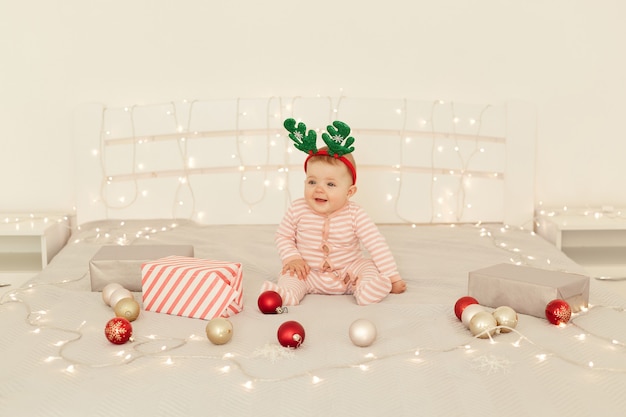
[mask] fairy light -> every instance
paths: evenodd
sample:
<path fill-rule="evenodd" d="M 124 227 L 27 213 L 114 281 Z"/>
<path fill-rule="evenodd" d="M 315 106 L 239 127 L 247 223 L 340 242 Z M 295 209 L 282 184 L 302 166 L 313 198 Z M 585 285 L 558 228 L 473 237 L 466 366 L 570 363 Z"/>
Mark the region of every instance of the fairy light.
<path fill-rule="evenodd" d="M 124 360 L 111 365 L 116 366 L 122 366 L 140 357 L 147 358 L 160 358 L 163 353 L 169 354 L 163 361 L 163 365 L 170 366 L 174 364 L 174 360 L 197 359 L 205 359 L 209 361 L 225 361 L 229 363 L 212 369 L 223 374 L 234 374 L 239 373 L 245 375 L 247 381 L 241 386 L 247 390 L 253 390 L 258 383 L 275 381 L 281 379 L 256 376 L 245 368 L 242 361 L 232 353 L 221 355 L 204 354 L 200 355 L 188 355 L 182 352 L 176 355 L 176 349 L 183 344 L 206 342 L 202 337 L 191 335 L 178 346 L 173 348 L 166 344 L 161 345 L 157 353 L 149 353 L 137 351 L 133 354 L 120 350 L 119 357 Z M 394 352 L 378 357 L 372 351 L 364 356 L 369 361 L 354 366 L 362 371 L 368 371 L 372 362 L 405 355 L 414 360 L 427 361 L 429 356 L 422 353 L 429 351 L 440 355 L 459 349 L 467 353 L 469 358 L 479 350 L 468 344 L 446 348 L 432 348 L 427 346 L 413 347 L 409 351 Z M 516 262 L 536 261 L 537 257 L 523 253 L 520 249 L 501 240 L 506 238 L 503 234 L 510 234 L 513 230 L 507 226 L 500 229 L 488 229 L 480 226 L 477 230 L 480 236 L 493 241 L 495 246 L 512 254 L 511 261 Z M 107 366 L 111 364 L 85 364 L 73 358 L 70 354 L 64 352 L 59 356 L 49 356 L 44 360 L 48 362 L 61 359 L 72 362 L 65 370 L 71 374 L 80 366 Z M 97 241 L 113 241 L 117 243 L 125 242 L 131 245 L 133 241 L 124 236 L 117 236 L 109 231 L 102 229 L 92 240 Z M 501 363 L 502 358 L 486 356 L 471 359 L 478 364 L 479 370 L 482 365 L 487 366 L 484 370 L 489 373 L 493 371 L 490 367 L 495 363 L 505 364 L 506 360 Z M 172 228 L 149 228 L 144 231 L 140 230 L 134 234 L 130 231 L 127 236 L 135 236 L 135 239 L 144 237 L 148 239 L 153 235 L 166 232 Z M 308 370 L 300 376 L 309 378 L 312 385 L 320 383 L 324 380 Z M 403 160 L 401 164 L 393 165 L 394 169 L 399 170 L 401 174 L 396 181 L 402 185 L 405 181 L 402 175 L 405 164 Z M 539 362 L 543 362 L 552 357 L 561 358 L 561 355 L 542 353 L 535 357 Z M 533 345 L 531 340 L 521 337 L 510 345 L 521 349 L 523 340 Z M 575 336 L 576 342 L 583 342 L 592 337 L 584 333 Z M 316 373 L 324 369 L 344 369 L 352 366 L 342 365 L 338 366 L 332 365 L 325 368 L 315 370 Z M 580 362 L 580 366 L 597 369 L 594 361 Z M 616 339 L 609 339 L 608 344 L 619 348 L 623 345 Z M 388 201 L 401 194 L 397 193 L 384 193 L 385 197 Z M 60 349 L 72 341 L 68 340 L 53 345 Z M 450 175 L 460 175 L 464 170 L 449 170 Z M 159 338 L 155 335 L 149 335 L 143 337 L 154 342 Z M 249 164 L 240 164 L 237 169 L 242 173 Z M 289 171 L 288 167 L 277 169 L 282 174 L 286 175 Z M 182 184 L 188 184 L 188 176 L 179 176 L 185 181 L 178 181 Z M 468 124 L 478 126 L 481 122 L 471 119 Z M 457 198 L 459 189 L 446 196 Z M 241 154 L 232 154 L 232 158 L 241 161 Z M 466 208 L 472 208 L 472 203 L 468 202 L 460 206 Z M 197 212 L 198 218 L 204 218 L 207 213 Z M 409 144 L 414 143 L 407 137 L 402 143 Z M 441 204 L 446 204 L 444 198 L 434 200 Z M 406 221 L 414 230 L 417 223 Z M 264 179 L 262 183 L 267 187 L 270 183 L 268 179 Z M 455 146 L 451 150 L 458 153 L 461 147 Z M 286 156 L 293 152 L 290 147 L 285 152 Z M 285 179 L 281 178 L 281 190 L 285 185 Z M 426 125 L 432 122 L 424 120 L 419 123 Z M 275 142 L 270 141 L 268 146 L 276 146 Z M 457 118 L 453 123 L 458 124 L 462 121 Z M 39 333 L 43 327 L 38 327 L 34 329 Z M 485 153 L 484 148 L 479 148 L 479 153 Z M 432 182 L 437 182 L 437 177 L 433 176 Z M 403 115 L 403 111 L 397 111 L 397 115 Z M 112 182 L 114 178 L 109 175 L 108 179 Z M 76 239 L 75 243 L 79 243 L 83 239 Z M 626 372 L 616 368 L 615 372 Z M 441 153 L 447 150 L 441 146 Z M 174 111 L 167 114 L 173 117 Z M 467 173 L 466 177 L 471 177 L 471 173 Z M 488 343 L 495 343 L 493 338 Z M 550 264 L 549 258 L 545 263 Z M 276 113 L 272 117 L 279 117 Z M 253 211 L 250 205 L 249 212 Z M 479 345 L 473 341 L 474 346 Z M 441 174 L 444 179 L 446 174 Z M 445 104 L 442 100 L 439 104 Z M 10 222 L 8 218 L 5 223 Z M 185 160 L 190 161 L 189 157 Z M 188 161 L 187 166 L 191 165 Z"/>
<path fill-rule="evenodd" d="M 194 333 L 183 339 L 162 337 L 154 334 L 137 335 L 138 340 L 134 347 L 130 346 L 131 350 L 123 349 L 117 351 L 116 355 L 121 361 L 106 363 L 84 363 L 75 359 L 62 349 L 72 342 L 80 339 L 85 321 L 82 321 L 78 331 L 72 331 L 76 337 L 58 342 L 53 345 L 59 350 L 57 355 L 50 355 L 41 361 L 48 363 L 59 360 L 70 362 L 63 371 L 72 374 L 82 367 L 123 366 L 141 358 L 148 359 L 152 357 L 156 359 L 161 358 L 163 366 L 173 366 L 177 361 L 190 360 L 224 361 L 228 362 L 213 368 L 216 373 L 242 375 L 246 378 L 246 382 L 241 385 L 244 390 L 252 391 L 259 383 L 271 383 L 301 377 L 308 377 L 312 387 L 324 381 L 317 374 L 324 370 L 356 368 L 362 372 L 371 371 L 373 363 L 395 357 L 401 358 L 406 356 L 407 360 L 417 365 L 430 360 L 423 355 L 425 351 L 438 356 L 460 350 L 466 352 L 471 367 L 487 374 L 498 372 L 507 372 L 512 363 L 506 358 L 486 353 L 475 357 L 475 353 L 485 351 L 478 346 L 483 343 L 477 340 L 472 344 L 462 344 L 458 346 L 436 347 L 421 346 L 395 352 L 388 352 L 383 355 L 377 355 L 375 351 L 368 352 L 363 356 L 366 361 L 350 365 L 327 365 L 311 370 L 305 370 L 300 374 L 281 377 L 264 377 L 247 369 L 246 356 L 238 356 L 231 352 L 226 352 L 221 355 L 178 352 L 176 350 L 190 344 L 207 343 L 203 338 Z M 561 353 L 549 350 L 525 336 L 515 329 L 509 335 L 518 335 L 517 340 L 511 343 L 512 348 L 521 349 L 523 340 L 542 352 L 534 356 L 538 363 L 543 363 L 552 358 L 595 371 L 626 373 L 626 368 L 609 368 L 598 366 L 595 358 L 578 361 L 575 356 L 570 357 L 567 352 Z M 592 335 L 587 330 L 575 334 L 573 339 L 580 343 L 586 342 Z M 285 359 L 291 358 L 297 355 L 297 350 L 275 346 L 276 352 L 288 352 L 289 356 L 281 356 Z M 613 337 L 606 342 L 620 350 L 615 354 L 621 354 L 626 347 Z M 142 349 L 148 343 L 158 343 L 159 349 Z M 576 317 L 588 313 L 579 313 L 565 327 L 578 326 L 575 322 Z M 485 232 L 485 226 L 476 227 L 477 235 Z M 44 309 L 29 313 L 33 319 Z M 48 328 L 62 330 L 62 328 L 47 326 L 36 328 L 41 329 Z M 31 320 L 30 325 L 38 326 L 36 320 Z M 158 228 L 150 228 L 149 231 L 158 232 Z M 252 355 L 251 357 L 261 358 L 265 355 Z M 486 343 L 493 344 L 494 338 Z M 512 233 L 512 229 L 508 229 L 508 233 Z M 457 224 L 449 227 L 459 227 Z M 264 356 L 271 361 L 270 356 Z M 79 279 L 85 279 L 84 275 Z"/>
<path fill-rule="evenodd" d="M 265 159 L 263 164 L 253 166 L 256 170 L 263 173 L 263 178 L 258 178 L 261 192 L 260 196 L 249 186 L 243 187 L 243 182 L 249 182 L 253 179 L 248 175 L 240 177 L 240 198 L 245 207 L 254 208 L 266 198 L 265 189 L 276 190 L 290 200 L 290 189 L 282 185 L 272 186 L 267 177 L 271 153 L 282 160 L 278 165 L 287 165 L 294 148 L 273 121 L 290 116 L 298 97 L 289 100 L 273 97 L 267 100 L 266 113 L 266 125 L 252 130 L 241 129 L 240 122 L 252 114 L 248 106 L 253 104 L 255 115 L 263 114 L 258 102 L 236 99 L 237 108 L 234 114 L 235 127 L 234 131 L 218 132 L 198 130 L 193 125 L 200 112 L 194 112 L 193 108 L 203 102 L 189 101 L 182 102 L 190 108 L 184 121 L 179 114 L 184 114 L 174 102 L 162 106 L 167 121 L 171 123 L 176 134 L 165 133 L 148 136 L 138 136 L 137 106 L 126 106 L 126 127 L 122 118 L 116 121 L 114 109 L 104 109 L 101 142 L 99 153 L 103 177 L 107 178 L 100 197 L 92 199 L 94 204 L 104 205 L 106 210 L 121 210 L 131 207 L 138 197 L 149 196 L 137 189 L 139 180 L 150 180 L 177 174 L 187 181 L 181 181 L 176 193 L 182 188 L 186 188 L 189 201 L 185 200 L 185 206 L 191 205 L 186 215 L 198 220 L 194 193 L 188 176 L 227 172 L 234 166 L 212 168 L 202 167 L 196 159 L 194 163 L 188 162 L 195 156 L 190 154 L 187 145 L 190 139 L 201 140 L 217 135 L 235 139 L 236 152 L 230 152 L 230 158 L 240 163 L 233 167 L 242 173 L 251 168 L 247 160 L 248 148 L 253 146 L 255 157 Z M 459 221 L 464 218 L 464 211 L 474 206 L 469 200 L 472 183 L 468 180 L 475 177 L 492 178 L 501 181 L 504 176 L 499 172 L 477 172 L 466 169 L 476 154 L 487 152 L 487 147 L 480 142 L 504 144 L 504 138 L 483 136 L 481 131 L 483 115 L 490 107 L 486 107 L 467 117 L 459 115 L 454 103 L 442 100 L 435 101 L 427 116 L 414 115 L 405 98 L 399 106 L 393 106 L 396 122 L 401 124 L 400 130 L 389 129 L 389 135 L 396 136 L 400 145 L 399 163 L 393 165 L 399 174 L 385 195 L 392 194 L 398 220 L 413 224 L 418 219 L 410 219 L 400 210 L 413 210 L 404 208 L 406 173 L 415 170 L 436 172 L 457 182 L 453 190 L 448 190 L 451 200 L 444 211 L 431 213 L 431 222 Z M 132 161 L 136 161 L 137 142 L 150 142 L 175 141 L 180 151 L 182 169 L 145 172 L 147 165 L 143 160 L 141 167 L 126 174 L 111 175 L 106 173 L 108 147 L 121 145 L 132 146 L 127 153 Z M 418 167 L 404 160 L 409 149 L 405 147 L 431 140 L 443 156 L 452 152 L 459 161 L 459 167 L 439 168 L 438 163 L 432 160 L 430 166 Z M 335 99 L 319 96 L 319 100 L 328 102 L 329 117 L 336 117 L 340 115 L 344 101 L 343 95 Z M 108 186 L 125 182 L 130 185 L 112 205 Z M 459 142 L 474 143 L 475 151 L 466 156 Z M 415 118 L 420 130 L 414 133 L 407 129 L 407 120 Z M 441 123 L 441 112 L 448 112 L 448 127 Z M 359 168 L 365 171 L 380 168 L 363 163 Z M 129 131 L 134 139 L 120 137 L 122 132 Z M 362 136 L 368 135 L 368 129 L 355 129 Z M 282 149 L 283 155 L 273 153 L 272 148 Z M 283 170 L 283 179 L 288 180 L 289 171 Z M 172 213 L 177 213 L 176 206 L 180 207 L 178 198 Z M 459 131 L 468 127 L 473 131 L 468 133 Z M 320 127 L 316 125 L 315 130 L 320 133 Z M 467 216 L 481 215 L 473 212 Z M 278 103 L 278 111 L 273 103 Z"/>

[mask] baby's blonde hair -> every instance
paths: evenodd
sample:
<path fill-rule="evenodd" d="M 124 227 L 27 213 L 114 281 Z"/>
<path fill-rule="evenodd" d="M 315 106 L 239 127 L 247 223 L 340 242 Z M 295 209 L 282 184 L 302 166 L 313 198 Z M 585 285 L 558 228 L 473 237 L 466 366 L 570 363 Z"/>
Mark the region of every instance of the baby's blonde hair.
<path fill-rule="evenodd" d="M 347 169 L 349 174 L 352 175 L 349 168 L 338 158 L 331 155 L 318 155 L 314 154 L 309 159 L 309 163 L 318 161 L 325 162 L 332 165 L 343 165 Z M 342 156 L 346 158 L 353 166 L 356 172 L 357 168 L 356 163 L 352 153 L 349 153 Z M 322 151 L 324 150 L 328 152 L 328 147 L 324 146 L 317 151 Z"/>

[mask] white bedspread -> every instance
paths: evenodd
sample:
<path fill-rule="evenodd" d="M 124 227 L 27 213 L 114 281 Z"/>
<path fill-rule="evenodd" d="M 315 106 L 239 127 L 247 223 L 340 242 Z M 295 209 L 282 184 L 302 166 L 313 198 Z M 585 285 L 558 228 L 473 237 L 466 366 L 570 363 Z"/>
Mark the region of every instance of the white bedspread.
<path fill-rule="evenodd" d="M 540 318 L 520 315 L 517 332 L 495 335 L 493 341 L 474 338 L 453 313 L 454 301 L 467 293 L 467 272 L 502 262 L 516 262 L 548 269 L 582 272 L 581 268 L 540 238 L 525 231 L 495 225 L 473 226 L 381 226 L 409 286 L 406 294 L 391 295 L 378 305 L 357 306 L 351 296 L 310 296 L 283 315 L 264 315 L 256 308 L 261 281 L 274 278 L 281 266 L 273 242 L 275 226 L 202 226 L 186 221 L 100 221 L 84 225 L 48 267 L 22 288 L 4 294 L 0 306 L 0 364 L 0 415 L 5 416 L 496 416 L 619 416 L 626 411 L 626 312 L 626 301 L 605 291 L 597 281 L 591 280 L 591 309 L 574 317 L 566 327 L 557 327 Z M 132 244 L 193 243 L 196 257 L 242 262 L 244 270 L 244 312 L 230 318 L 234 328 L 233 340 L 224 345 L 211 345 L 205 334 L 206 321 L 143 311 L 133 324 L 135 341 L 119 346 L 107 342 L 103 327 L 114 314 L 98 293 L 89 291 L 88 261 L 103 244 Z M 286 320 L 298 320 L 306 330 L 305 344 L 294 350 L 280 349 L 275 336 L 278 326 Z M 372 346 L 361 349 L 350 342 L 348 326 L 359 317 L 373 321 L 378 329 L 378 338 Z"/>

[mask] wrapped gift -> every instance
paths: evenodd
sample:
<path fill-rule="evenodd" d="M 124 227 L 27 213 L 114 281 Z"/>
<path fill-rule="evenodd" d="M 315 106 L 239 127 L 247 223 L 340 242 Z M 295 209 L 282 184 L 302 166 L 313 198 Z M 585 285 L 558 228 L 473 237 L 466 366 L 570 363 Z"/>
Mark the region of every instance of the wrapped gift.
<path fill-rule="evenodd" d="M 228 317 L 238 313 L 243 309 L 242 264 L 180 256 L 170 256 L 160 259 L 145 263 L 142 268 L 143 305 L 145 310 L 182 316 L 209 320 L 216 317 Z"/>
<path fill-rule="evenodd" d="M 476 298 L 481 305 L 495 308 L 506 305 L 511 307 L 519 313 L 545 318 L 545 309 L 547 304 L 554 299 L 563 299 L 570 305 L 572 312 L 577 312 L 588 306 L 590 278 L 580 274 L 540 269 L 532 267 L 509 264 L 499 264 L 469 273 L 468 286 L 468 295 Z"/>
<path fill-rule="evenodd" d="M 144 262 L 174 255 L 194 257 L 194 248 L 190 245 L 131 245 L 127 246 L 115 245 L 105 245 L 99 249 L 89 262 L 89 268 L 92 291 L 101 291 L 107 284 L 118 283 L 130 291 L 141 291 L 141 269 Z"/>

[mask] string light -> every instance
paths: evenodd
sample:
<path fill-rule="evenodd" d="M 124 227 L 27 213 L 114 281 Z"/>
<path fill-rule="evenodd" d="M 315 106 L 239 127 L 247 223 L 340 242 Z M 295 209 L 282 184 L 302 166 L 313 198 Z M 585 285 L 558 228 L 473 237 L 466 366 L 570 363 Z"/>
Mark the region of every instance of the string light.
<path fill-rule="evenodd" d="M 371 351 L 353 363 L 322 367 L 283 378 L 266 378 L 255 374 L 244 365 L 244 359 L 259 358 L 271 361 L 288 360 L 296 355 L 295 350 L 286 350 L 276 345 L 265 346 L 264 353 L 254 353 L 248 357 L 232 353 L 218 354 L 188 355 L 183 352 L 182 347 L 207 342 L 203 338 L 193 334 L 186 338 L 166 338 L 155 335 L 139 336 L 129 352 L 122 350 L 116 354 L 117 360 L 109 362 L 90 363 L 79 361 L 66 348 L 83 337 L 82 323 L 78 330 L 52 326 L 44 320 L 46 310 L 27 313 L 27 321 L 38 335 L 43 330 L 59 330 L 70 336 L 53 344 L 59 354 L 49 356 L 43 361 L 50 362 L 61 360 L 71 363 L 64 369 L 68 373 L 75 373 L 81 367 L 123 366 L 140 358 L 161 360 L 166 367 L 187 359 L 202 359 L 220 364 L 214 369 L 223 374 L 231 374 L 237 371 L 247 379 L 241 386 L 247 390 L 253 390 L 258 383 L 302 377 L 309 378 L 313 386 L 324 381 L 319 375 L 328 370 L 349 370 L 354 369 L 366 372 L 376 363 L 392 357 L 406 358 L 408 362 L 418 365 L 428 361 L 428 354 L 443 355 L 459 351 L 464 352 L 470 357 L 477 352 L 470 343 L 441 348 L 424 345 L 378 356 Z M 541 257 L 525 253 L 504 239 L 512 233 L 525 231 L 507 226 L 496 228 L 480 225 L 475 225 L 479 235 L 491 240 L 494 246 L 511 254 L 512 263 L 538 264 Z M 626 368 L 604 368 L 596 366 L 596 361 L 568 359 L 567 354 L 559 354 L 535 343 L 515 330 L 505 341 L 517 337 L 511 347 L 520 348 L 527 342 L 542 351 L 534 357 L 541 363 L 553 358 L 567 361 L 580 367 L 613 372 L 626 373 Z M 178 226 L 174 223 L 166 228 L 149 228 L 120 236 L 114 230 L 100 230 L 92 237 L 74 240 L 74 245 L 86 241 L 102 243 L 131 244 L 138 239 L 149 239 L 156 234 L 166 232 Z M 473 173 L 467 169 L 474 154 L 467 158 L 461 156 L 463 169 L 446 171 L 452 176 L 459 176 L 459 187 L 446 196 L 457 200 L 460 210 L 448 211 L 457 221 L 463 217 L 463 211 L 473 205 L 466 201 L 466 188 Z M 488 373 L 506 371 L 511 364 L 506 358 L 486 355 L 470 359 L 477 370 Z M 396 214 L 415 230 L 416 223 L 400 215 L 398 202 L 403 195 L 404 175 L 411 170 L 401 153 L 401 162 L 393 167 L 399 172 L 397 192 L 386 194 L 386 199 L 396 202 Z M 175 172 L 179 179 L 177 192 L 183 188 L 192 191 L 192 164 L 188 162 L 181 165 L 187 168 Z M 242 180 L 247 177 L 243 174 L 252 165 L 246 162 L 240 148 L 232 156 L 239 164 L 236 169 L 241 170 Z M 190 140 L 180 137 L 176 141 L 181 153 L 181 161 L 190 161 L 193 157 L 188 154 L 187 146 Z M 24 289 L 19 289 L 0 299 L 0 305 L 9 302 L 20 302 L 30 308 L 19 296 Z M 302 168 L 287 163 L 288 159 L 278 164 L 277 172 L 283 173 L 282 184 L 288 183 L 289 168 Z M 279 144 L 280 133 L 273 133 L 269 121 L 265 131 L 268 139 L 271 134 L 274 138 L 266 142 L 266 150 Z M 190 131 L 191 115 L 185 128 L 176 119 L 176 110 L 168 110 L 167 115 L 174 118 L 174 125 L 179 133 Z M 470 119 L 469 124 L 477 129 L 473 139 L 463 138 L 454 140 L 480 140 L 481 115 L 474 119 Z M 602 338 L 586 330 L 576 337 L 577 342 L 583 343 L 592 338 Z M 109 204 L 110 196 L 103 187 L 100 203 L 109 209 L 120 208 Z M 240 189 L 242 199 L 251 209 L 266 196 L 252 200 Z M 271 114 L 272 118 L 283 119 L 282 112 L 292 111 L 293 102 L 281 107 L 281 112 Z M 416 140 L 408 140 L 404 126 L 398 140 L 406 146 L 412 145 Z M 139 178 L 134 170 L 145 165 L 133 163 L 130 181 L 137 186 Z M 605 341 L 611 346 L 620 349 L 625 345 L 615 338 L 609 338 Z M 429 120 L 420 120 L 419 124 L 435 130 L 432 114 Z M 102 148 L 92 153 L 101 159 L 103 168 L 107 165 Z M 116 184 L 118 176 L 104 174 L 107 183 Z M 19 227 L 26 219 L 5 219 L 5 223 L 14 223 Z M 265 170 L 262 182 L 261 191 L 270 185 Z M 131 142 L 133 148 L 147 142 L 143 137 Z M 74 280 L 65 278 L 56 285 L 86 279 L 84 275 Z M 443 206 L 448 200 L 436 198 L 432 192 L 433 200 Z M 288 149 L 283 152 L 288 157 L 292 150 L 287 141 L 283 141 Z M 399 116 L 406 117 L 407 111 L 403 108 L 396 111 Z M 124 109 L 132 117 L 135 107 L 128 107 Z M 135 198 L 126 198 L 125 204 L 134 204 Z M 496 173 L 489 174 L 502 180 L 504 174 Z M 452 123 L 457 126 L 462 120 L 456 116 Z M 330 112 L 340 112 L 339 102 Z M 450 149 L 458 153 L 462 149 L 457 145 Z M 586 212 L 582 215 L 596 217 L 594 212 Z M 30 284 L 29 289 L 48 284 Z M 112 135 L 107 129 L 103 142 Z M 577 326 L 576 317 L 570 322 L 570 326 Z M 411 131 L 411 138 L 417 138 L 421 136 Z M 184 201 L 176 196 L 174 205 Z M 264 163 L 269 166 L 268 150 Z M 593 308 L 581 314 L 593 314 Z M 202 212 L 195 213 L 195 207 L 191 212 L 201 217 Z M 194 136 L 202 136 L 201 132 L 194 131 Z M 437 176 L 432 176 L 432 183 L 437 182 Z M 545 264 L 551 264 L 550 259 L 544 259 Z M 486 152 L 481 146 L 477 153 Z M 444 216 L 440 213 L 436 213 L 437 219 Z M 146 191 L 139 194 L 143 196 L 149 195 Z M 241 116 L 249 116 L 245 110 Z M 436 105 L 445 105 L 442 100 Z M 441 152 L 448 148 L 441 146 Z M 444 169 L 439 175 L 446 175 Z M 497 343 L 492 338 L 489 343 Z M 28 216 L 29 221 L 36 217 Z M 433 165 L 427 169 L 435 170 Z"/>
<path fill-rule="evenodd" d="M 140 135 L 138 131 L 150 129 L 137 124 L 147 122 L 137 116 L 138 106 L 125 106 L 126 127 L 119 119 L 114 109 L 103 109 L 100 145 L 96 155 L 99 159 L 103 178 L 99 198 L 93 199 L 93 204 L 104 205 L 106 212 L 125 210 L 134 206 L 139 198 L 146 198 L 151 195 L 147 187 L 139 191 L 139 181 L 147 184 L 155 179 L 176 176 L 179 180 L 172 203 L 172 217 L 207 221 L 207 212 L 196 207 L 196 188 L 192 182 L 191 177 L 240 171 L 239 192 L 241 201 L 251 215 L 256 207 L 267 199 L 269 189 L 275 190 L 267 175 L 276 173 L 282 177 L 275 188 L 287 202 L 291 200 L 289 181 L 290 167 L 300 173 L 302 165 L 289 162 L 294 148 L 276 121 L 293 116 L 302 97 L 296 97 L 289 100 L 278 97 L 266 99 L 264 112 L 258 102 L 236 98 L 234 131 L 193 128 L 205 113 L 194 110 L 203 106 L 206 102 L 185 100 L 182 105 L 171 103 L 163 104 L 165 119 L 159 122 L 164 125 L 171 124 L 171 133 Z M 459 115 L 453 102 L 435 101 L 428 116 L 415 115 L 408 100 L 404 99 L 393 111 L 400 125 L 400 129 L 358 129 L 358 136 L 383 135 L 390 140 L 397 138 L 400 144 L 397 158 L 399 162 L 393 168 L 398 174 L 394 179 L 396 184 L 394 192 L 387 192 L 387 201 L 393 201 L 397 219 L 408 223 L 439 222 L 459 222 L 465 219 L 465 212 L 475 207 L 469 199 L 473 179 L 482 178 L 503 182 L 503 172 L 469 170 L 477 154 L 488 152 L 485 143 L 505 145 L 504 137 L 484 136 L 481 131 L 484 113 L 492 107 L 488 106 L 469 117 Z M 407 188 L 407 174 L 432 174 L 432 183 L 441 177 L 449 179 L 441 182 L 441 187 L 431 183 L 431 197 L 435 199 L 440 190 L 447 196 L 445 201 L 431 208 L 430 220 L 412 212 L 414 205 L 405 202 L 415 193 Z M 212 166 L 201 165 L 188 146 L 191 140 L 209 140 L 219 137 L 234 138 L 235 152 L 230 154 L 236 165 Z M 138 162 L 140 144 L 175 142 L 180 154 L 180 169 L 150 169 L 144 160 Z M 432 158 L 427 165 L 420 166 L 407 159 L 407 155 L 415 154 L 409 148 L 430 141 L 443 156 L 449 153 L 457 159 L 458 163 L 448 156 L 440 160 Z M 129 145 L 123 152 L 133 161 L 128 172 L 109 172 L 107 155 L 121 152 L 116 147 Z M 329 120 L 341 117 L 345 99 L 344 95 L 336 98 L 318 96 L 319 103 L 327 103 Z M 260 120 L 265 115 L 265 127 L 249 129 L 247 119 Z M 378 166 L 361 162 L 359 169 L 363 171 L 380 170 Z M 418 122 L 419 130 L 406 129 L 409 120 Z M 261 166 L 251 164 L 247 155 L 263 160 Z M 442 125 L 444 107 L 448 114 L 449 126 Z M 262 175 L 254 180 L 248 173 L 253 168 Z M 460 142 L 473 143 L 468 155 Z M 447 168 L 441 165 L 444 160 L 459 166 Z M 468 218 L 480 215 L 480 211 L 472 211 Z M 461 133 L 460 129 L 472 129 L 473 133 Z M 184 112 L 180 108 L 186 109 L 186 120 L 180 120 Z M 113 198 L 117 189 L 124 194 Z M 276 160 L 278 164 L 270 164 L 270 158 Z M 277 147 L 278 154 L 271 149 Z"/>
<path fill-rule="evenodd" d="M 26 308 L 27 325 L 33 326 L 36 335 L 51 330 L 55 333 L 66 335 L 49 345 L 56 350 L 41 360 L 46 364 L 62 360 L 66 364 L 62 371 L 69 374 L 77 373 L 82 368 L 93 368 L 123 366 L 134 362 L 138 359 L 155 360 L 167 367 L 174 366 L 182 360 L 205 360 L 215 363 L 214 372 L 221 375 L 233 374 L 243 376 L 245 382 L 241 385 L 244 390 L 254 390 L 258 384 L 307 377 L 313 386 L 324 382 L 322 375 L 332 370 L 370 372 L 375 364 L 394 358 L 419 366 L 429 361 L 431 357 L 462 352 L 466 353 L 469 366 L 477 371 L 489 374 L 499 372 L 507 373 L 514 364 L 501 354 L 507 350 L 498 349 L 499 356 L 488 353 L 478 345 L 484 346 L 485 341 L 479 339 L 479 335 L 466 337 L 471 341 L 445 347 L 423 344 L 385 353 L 369 351 L 347 363 L 323 365 L 282 377 L 267 377 L 259 373 L 257 365 L 252 365 L 251 359 L 266 360 L 272 363 L 285 360 L 293 360 L 299 352 L 271 343 L 249 355 L 197 348 L 208 344 L 205 338 L 193 332 L 188 337 L 167 337 L 154 334 L 134 335 L 135 341 L 113 352 L 111 358 L 98 359 L 92 362 L 78 359 L 72 345 L 83 338 L 86 321 L 82 320 L 77 329 L 57 326 L 45 319 L 49 314 L 45 309 L 31 310 L 29 303 L 20 295 L 42 287 L 87 279 L 86 273 L 77 279 L 64 279 L 56 283 L 39 283 L 13 291 L 10 295 L 0 299 L 0 305 L 10 302 L 21 302 Z M 578 357 L 571 349 L 560 344 L 555 348 L 535 342 L 517 329 L 507 328 L 510 333 L 501 333 L 497 338 L 490 338 L 489 344 L 509 345 L 513 349 L 522 349 L 524 345 L 533 346 L 535 360 L 540 364 L 550 360 L 562 361 L 578 367 L 599 372 L 608 372 L 626 374 L 626 365 L 611 367 L 600 365 L 602 358 Z M 615 312 L 625 314 L 623 307 L 591 306 L 587 310 L 574 314 L 570 322 L 562 327 L 553 326 L 564 331 L 578 329 L 571 337 L 575 343 L 603 343 L 615 350 L 615 354 L 623 355 L 626 345 L 615 336 L 607 337 L 597 334 L 578 323 L 580 319 L 605 309 L 611 309 Z M 502 238 L 514 241 L 516 233 L 530 234 L 525 229 L 515 227 L 479 224 L 475 225 L 449 225 L 455 227 L 473 228 L 478 236 L 489 239 L 498 250 L 510 251 L 522 259 L 529 259 L 522 250 L 511 244 L 500 245 Z M 122 235 L 132 234 L 125 230 L 115 230 L 115 224 L 110 230 L 100 227 L 93 233 L 116 241 Z M 151 233 L 163 233 L 173 229 L 169 227 L 144 227 L 136 234 Z"/>

